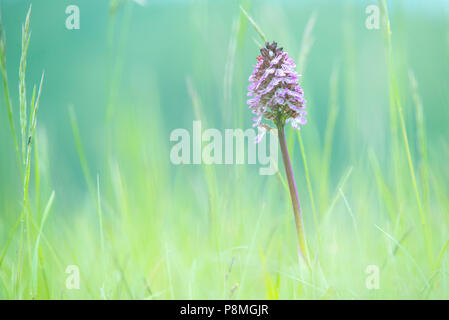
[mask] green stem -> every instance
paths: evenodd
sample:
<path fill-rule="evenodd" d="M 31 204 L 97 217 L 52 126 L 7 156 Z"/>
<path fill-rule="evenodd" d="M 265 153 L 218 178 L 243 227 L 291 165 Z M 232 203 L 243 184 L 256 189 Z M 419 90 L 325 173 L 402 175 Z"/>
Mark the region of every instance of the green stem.
<path fill-rule="evenodd" d="M 303 162 L 305 175 L 310 199 L 313 216 L 315 227 L 316 236 L 318 241 L 318 248 L 320 245 L 320 241 L 321 239 L 319 231 L 319 226 L 318 219 L 315 202 L 313 192 L 308 165 L 303 141 L 299 129 L 297 132 L 299 144 Z"/>

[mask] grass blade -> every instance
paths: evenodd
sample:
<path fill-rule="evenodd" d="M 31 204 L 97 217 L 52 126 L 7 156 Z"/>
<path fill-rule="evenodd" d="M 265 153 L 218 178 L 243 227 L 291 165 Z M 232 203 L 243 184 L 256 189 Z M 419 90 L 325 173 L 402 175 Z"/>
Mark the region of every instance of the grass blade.
<path fill-rule="evenodd" d="M 416 268 L 421 276 L 427 287 L 430 287 L 430 284 L 427 279 L 424 273 L 420 267 L 415 260 L 409 253 L 400 243 L 399 241 L 398 241 L 392 236 L 380 228 L 379 226 L 375 225 L 376 228 L 380 231 L 388 238 L 395 243 L 396 246 L 403 251 L 405 255 L 406 255 Z"/>
<path fill-rule="evenodd" d="M 42 218 L 38 234 L 34 248 L 33 256 L 32 261 L 32 282 L 33 294 L 35 298 L 37 294 L 37 277 L 38 259 L 38 255 L 39 247 L 41 236 L 44 226 L 52 207 L 55 195 L 55 191 L 53 191 L 48 201 L 42 217 Z"/>
<path fill-rule="evenodd" d="M 1 16 L 0 14 L 0 68 L 2 75 L 4 93 L 5 103 L 7 111 L 10 128 L 16 153 L 17 160 L 19 165 L 19 170 L 23 169 L 22 168 L 21 163 L 21 159 L 16 131 L 13 119 L 13 109 L 9 91 L 8 78 L 6 67 L 6 43 L 5 38 L 3 34 Z"/>
<path fill-rule="evenodd" d="M 243 13 L 254 28 L 259 35 L 265 44 L 265 42 L 267 42 L 266 36 L 265 35 L 261 29 L 257 24 L 252 17 L 249 16 L 249 15 L 241 5 L 240 8 L 240 9 L 242 13 Z"/>
<path fill-rule="evenodd" d="M 86 158 L 79 130 L 79 128 L 75 112 L 74 111 L 73 106 L 69 106 L 69 112 L 70 120 L 72 131 L 80 162 L 84 176 L 86 182 L 90 193 L 94 199 L 96 198 L 95 194 L 96 194 L 92 178 L 88 164 Z"/>
<path fill-rule="evenodd" d="M 436 261 L 435 266 L 435 271 L 437 270 L 439 266 L 443 256 L 447 249 L 449 245 L 449 239 L 448 239 L 442 249 Z"/>
<path fill-rule="evenodd" d="M 400 127 L 407 158 L 408 165 L 418 209 L 424 236 L 424 240 L 429 261 L 431 266 L 433 264 L 432 245 L 431 235 L 428 231 L 427 223 L 418 188 L 417 180 L 416 180 L 413 162 L 410 149 L 402 105 L 400 100 L 393 57 L 390 22 L 389 18 L 387 5 L 385 0 L 379 0 L 379 2 L 384 19 L 384 26 L 386 30 L 386 35 L 389 67 L 390 71 L 390 85 L 392 90 L 393 100 L 399 119 Z"/>

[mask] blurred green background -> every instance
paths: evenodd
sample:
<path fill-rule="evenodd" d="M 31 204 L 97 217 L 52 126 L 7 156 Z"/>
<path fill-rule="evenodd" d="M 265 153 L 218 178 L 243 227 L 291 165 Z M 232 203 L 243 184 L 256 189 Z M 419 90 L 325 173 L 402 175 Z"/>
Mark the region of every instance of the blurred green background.
<path fill-rule="evenodd" d="M 37 1 L 1 0 L 0 5 L 3 30 L 6 40 L 6 61 L 16 127 L 18 122 L 18 70 L 21 52 L 21 26 L 32 2 L 31 34 L 27 76 L 28 94 L 45 69 L 45 80 L 38 113 L 37 136 L 39 180 L 36 184 L 36 161 L 33 157 L 30 187 L 30 214 L 39 226 L 49 195 L 55 190 L 55 200 L 44 229 L 45 241 L 40 243 L 38 272 L 33 274 L 32 253 L 39 228 L 28 227 L 30 254 L 24 254 L 23 265 L 17 263 L 20 231 L 15 234 L 1 266 L 0 298 L 361 298 L 446 298 L 449 286 L 445 244 L 449 236 L 448 147 L 449 2 L 445 1 L 388 1 L 398 97 L 401 102 L 419 195 L 428 222 L 423 233 L 399 119 L 396 139 L 392 133 L 389 81 L 393 69 L 389 68 L 382 29 L 369 31 L 365 26 L 367 5 L 380 5 L 375 1 L 148 1 L 145 7 L 130 1 Z M 246 104 L 247 80 L 258 57 L 258 35 L 240 12 L 241 4 L 271 40 L 277 41 L 298 63 L 304 52 L 304 31 L 312 16 L 315 21 L 311 34 L 313 41 L 301 72 L 309 119 L 301 134 L 310 173 L 312 196 L 307 183 L 297 134 L 289 128 L 288 135 L 310 248 L 315 260 L 313 271 L 302 268 L 295 257 L 295 234 L 289 199 L 278 176 L 259 176 L 255 165 L 175 166 L 169 162 L 170 132 L 177 128 L 192 129 L 192 120 L 202 119 L 204 128 L 250 128 L 252 116 Z M 22 209 L 22 185 L 2 92 L 0 98 L 0 248 L 4 247 L 13 226 Z M 65 288 L 66 265 L 80 265 L 83 279 L 80 291 Z M 365 268 L 372 263 L 381 269 L 380 290 L 367 290 Z M 80 7 L 80 30 L 67 30 L 65 8 L 73 3 Z M 72 131 L 76 120 L 83 151 L 81 155 Z M 424 122 L 419 124 L 417 101 L 422 101 Z M 419 141 L 420 127 L 426 136 L 425 151 Z M 410 83 L 411 69 L 419 86 L 414 90 Z M 423 238 L 432 243 L 429 260 Z M 319 227 L 314 222 L 312 212 L 316 211 Z M 37 290 L 30 285 L 34 278 L 38 284 Z"/>

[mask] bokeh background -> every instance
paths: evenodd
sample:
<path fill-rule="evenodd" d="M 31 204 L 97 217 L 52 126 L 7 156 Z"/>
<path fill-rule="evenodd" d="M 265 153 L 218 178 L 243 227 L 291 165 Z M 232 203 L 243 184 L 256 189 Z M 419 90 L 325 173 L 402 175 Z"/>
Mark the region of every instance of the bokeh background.
<path fill-rule="evenodd" d="M 148 0 L 144 7 L 133 1 L 46 0 L 42 1 L 0 0 L 0 8 L 6 44 L 7 69 L 16 125 L 18 129 L 18 70 L 21 52 L 21 26 L 31 3 L 31 35 L 28 58 L 27 81 L 29 95 L 45 69 L 45 79 L 39 109 L 29 196 L 30 223 L 14 234 L 0 266 L 0 298 L 170 298 L 315 298 L 447 298 L 449 283 L 445 245 L 449 236 L 448 145 L 449 2 L 445 1 L 387 1 L 391 25 L 394 68 L 389 67 L 383 20 L 379 30 L 367 30 L 365 9 L 378 1 L 164 1 Z M 277 176 L 260 176 L 256 165 L 175 166 L 170 163 L 170 132 L 177 128 L 192 129 L 192 120 L 202 120 L 203 128 L 250 128 L 252 117 L 246 105 L 246 87 L 258 54 L 259 37 L 238 7 L 243 6 L 271 40 L 275 40 L 298 62 L 308 108 L 308 122 L 299 136 L 289 128 L 288 135 L 313 264 L 310 271 L 296 258 L 296 242 L 290 201 L 282 183 L 283 167 Z M 0 249 L 4 247 L 22 208 L 22 184 L 2 92 L 0 98 Z M 401 104 L 419 196 L 416 196 L 399 120 L 391 121 L 392 114 L 397 115 L 397 105 L 390 98 L 396 94 Z M 33 255 L 42 214 L 53 189 L 56 195 L 38 249 L 40 262 L 33 273 Z M 80 7 L 81 29 L 67 31 L 65 8 L 72 3 Z M 66 266 L 77 265 L 81 271 L 81 289 L 72 291 L 66 287 Z M 366 269 L 371 264 L 380 268 L 380 287 L 371 291 L 366 285 Z M 398 84 L 393 94 L 388 87 L 393 73 Z M 310 180 L 308 185 L 303 162 L 306 154 Z M 27 239 L 20 252 L 21 231 Z M 422 229 L 420 212 L 427 221 Z M 417 198 L 422 202 L 422 213 L 417 206 Z M 300 138 L 305 152 L 300 152 Z"/>

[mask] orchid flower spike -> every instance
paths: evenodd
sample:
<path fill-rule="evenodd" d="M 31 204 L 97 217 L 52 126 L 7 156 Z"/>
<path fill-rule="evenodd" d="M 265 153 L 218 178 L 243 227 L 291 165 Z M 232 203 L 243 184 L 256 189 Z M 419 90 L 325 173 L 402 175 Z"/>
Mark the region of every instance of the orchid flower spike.
<path fill-rule="evenodd" d="M 257 57 L 258 63 L 255 65 L 253 74 L 248 78 L 251 83 L 248 88 L 248 96 L 251 97 L 247 102 L 250 108 L 255 115 L 253 127 L 260 127 L 263 118 L 273 121 L 278 127 L 290 122 L 294 129 L 298 129 L 307 122 L 305 115 L 306 115 L 305 106 L 306 101 L 303 96 L 303 91 L 298 82 L 299 78 L 298 74 L 294 69 L 296 66 L 294 62 L 282 48 L 278 48 L 276 42 L 270 43 L 267 42 L 264 47 L 260 49 L 261 56 Z"/>

